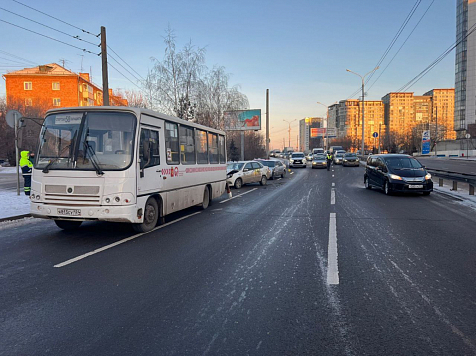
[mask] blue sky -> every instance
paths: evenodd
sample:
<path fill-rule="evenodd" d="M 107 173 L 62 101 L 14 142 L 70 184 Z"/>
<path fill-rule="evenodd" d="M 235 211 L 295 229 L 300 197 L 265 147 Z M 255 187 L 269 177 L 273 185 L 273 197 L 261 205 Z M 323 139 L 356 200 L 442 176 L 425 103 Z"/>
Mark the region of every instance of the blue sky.
<path fill-rule="evenodd" d="M 70 1 L 18 0 L 73 25 L 97 34 L 102 26 L 106 26 L 108 44 L 129 64 L 144 77 L 152 64 L 150 57 L 162 58 L 164 51 L 163 36 L 168 25 L 176 32 L 178 48 L 191 39 L 196 46 L 206 47 L 206 62 L 209 67 L 216 65 L 224 66 L 231 75 L 231 84 L 240 86 L 242 92 L 248 96 L 251 108 L 261 108 L 264 114 L 266 89 L 270 89 L 271 146 L 278 148 L 286 137 L 288 124 L 282 120 L 296 120 L 292 125 L 292 140 L 296 141 L 298 120 L 308 116 L 324 116 L 326 110 L 315 101 L 328 104 L 347 98 L 360 87 L 360 78 L 346 72 L 346 67 L 361 74 L 371 70 L 377 63 L 417 0 L 361 0 L 229 1 L 225 0 L 189 1 L 182 0 L 166 1 L 101 1 L 86 4 Z M 435 0 L 418 27 L 392 63 L 368 93 L 368 100 L 378 100 L 388 92 L 396 91 L 427 66 L 455 41 L 455 0 Z M 83 70 L 89 72 L 91 67 L 94 82 L 101 84 L 101 58 L 0 22 L 1 50 L 40 64 L 55 62 L 65 58 L 67 68 L 79 73 L 83 60 Z M 454 51 L 434 69 L 409 90 L 420 95 L 433 88 L 454 87 Z M 98 39 L 25 7 L 11 0 L 3 0 L 0 7 L 4 8 L 84 39 L 99 43 Z M 99 49 L 0 10 L 0 20 L 4 20 L 98 53 Z M 433 0 L 421 0 L 419 7 L 374 77 L 378 76 Z M 110 68 L 110 88 L 137 88 L 114 70 Z M 6 68 L 5 64 L 18 64 L 0 58 L 0 73 L 21 68 Z M 0 85 L 0 96 L 6 92 L 3 79 Z M 110 62 L 131 79 L 135 80 L 114 62 Z M 0 57 L 12 59 L 0 52 Z"/>

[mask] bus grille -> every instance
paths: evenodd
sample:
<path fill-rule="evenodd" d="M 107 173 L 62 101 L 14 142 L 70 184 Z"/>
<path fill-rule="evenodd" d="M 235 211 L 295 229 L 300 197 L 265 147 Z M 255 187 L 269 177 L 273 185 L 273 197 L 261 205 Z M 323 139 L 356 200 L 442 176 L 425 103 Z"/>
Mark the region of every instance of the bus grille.
<path fill-rule="evenodd" d="M 45 185 L 45 201 L 53 203 L 61 203 L 66 204 L 71 203 L 89 205 L 100 205 L 100 198 L 99 194 L 100 188 L 99 186 L 78 186 L 56 185 Z"/>

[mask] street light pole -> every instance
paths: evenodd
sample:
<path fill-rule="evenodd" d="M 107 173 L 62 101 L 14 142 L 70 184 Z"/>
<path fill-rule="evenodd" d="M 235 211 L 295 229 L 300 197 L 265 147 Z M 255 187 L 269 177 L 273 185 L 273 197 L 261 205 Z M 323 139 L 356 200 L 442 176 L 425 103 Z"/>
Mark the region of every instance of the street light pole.
<path fill-rule="evenodd" d="M 296 120 L 291 120 L 291 121 L 283 119 L 283 121 L 287 122 L 289 126 L 288 129 L 288 147 L 291 147 L 291 123 L 297 120 L 295 119 Z"/>
<path fill-rule="evenodd" d="M 378 65 L 377 67 L 363 76 L 348 69 L 345 70 L 360 77 L 362 82 L 362 147 L 361 151 L 362 157 L 365 153 L 365 135 L 364 116 L 365 98 L 364 85 L 365 85 L 364 81 L 366 76 L 370 74 L 379 69 Z"/>

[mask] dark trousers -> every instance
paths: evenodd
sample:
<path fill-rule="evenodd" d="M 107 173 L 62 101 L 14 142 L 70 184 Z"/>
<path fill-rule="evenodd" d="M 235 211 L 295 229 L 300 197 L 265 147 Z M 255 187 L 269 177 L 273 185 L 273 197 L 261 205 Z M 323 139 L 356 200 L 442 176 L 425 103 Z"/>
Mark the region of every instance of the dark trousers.
<path fill-rule="evenodd" d="M 23 175 L 24 181 L 24 191 L 25 195 L 30 195 L 31 187 L 31 175 Z"/>

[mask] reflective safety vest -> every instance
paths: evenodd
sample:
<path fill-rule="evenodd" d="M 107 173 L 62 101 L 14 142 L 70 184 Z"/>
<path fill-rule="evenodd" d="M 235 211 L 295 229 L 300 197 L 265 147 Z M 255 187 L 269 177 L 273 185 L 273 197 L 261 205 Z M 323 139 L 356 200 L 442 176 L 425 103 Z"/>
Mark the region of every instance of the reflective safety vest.
<path fill-rule="evenodd" d="M 21 151 L 21 158 L 19 163 L 22 171 L 22 175 L 31 175 L 33 165 L 32 163 L 29 159 L 29 151 Z"/>

